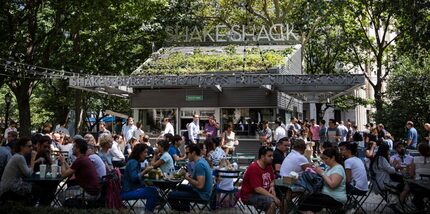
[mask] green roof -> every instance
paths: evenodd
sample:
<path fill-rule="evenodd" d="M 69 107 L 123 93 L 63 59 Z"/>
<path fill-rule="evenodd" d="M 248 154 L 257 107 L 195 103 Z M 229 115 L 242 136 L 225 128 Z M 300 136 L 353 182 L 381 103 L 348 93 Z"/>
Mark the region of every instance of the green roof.
<path fill-rule="evenodd" d="M 152 55 L 148 60 L 132 73 L 132 75 L 163 74 L 194 74 L 216 72 L 227 72 L 242 71 L 249 72 L 264 71 L 271 69 L 286 66 L 287 58 L 294 50 L 291 46 L 285 46 L 273 48 L 269 46 L 265 47 L 252 47 L 234 46 L 233 45 L 222 47 L 189 47 L 162 49 Z"/>

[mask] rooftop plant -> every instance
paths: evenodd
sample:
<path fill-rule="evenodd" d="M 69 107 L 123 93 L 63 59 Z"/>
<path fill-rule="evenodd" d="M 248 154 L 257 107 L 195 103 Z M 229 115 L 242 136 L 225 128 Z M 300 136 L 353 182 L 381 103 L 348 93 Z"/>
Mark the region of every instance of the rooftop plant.
<path fill-rule="evenodd" d="M 282 51 L 276 50 L 261 50 L 258 48 L 250 48 L 246 50 L 246 54 L 236 52 L 236 47 L 232 46 L 227 46 L 222 50 L 215 50 L 212 53 L 203 51 L 197 47 L 192 53 L 174 52 L 166 53 L 166 51 L 161 52 L 162 56 L 148 60 L 142 67 L 133 73 L 134 75 L 155 74 L 183 74 L 200 73 L 215 72 L 238 71 L 262 71 L 280 66 L 284 66 L 286 63 L 286 58 L 293 50 L 292 48 L 288 48 Z"/>

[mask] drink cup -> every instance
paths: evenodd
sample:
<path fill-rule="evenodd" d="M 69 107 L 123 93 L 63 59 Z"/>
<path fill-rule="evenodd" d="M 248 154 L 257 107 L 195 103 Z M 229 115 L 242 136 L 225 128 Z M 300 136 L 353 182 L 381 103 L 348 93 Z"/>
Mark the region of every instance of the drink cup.
<path fill-rule="evenodd" d="M 45 178 L 46 174 L 46 166 L 47 168 L 46 164 L 42 164 L 39 166 L 40 172 L 40 178 Z"/>
<path fill-rule="evenodd" d="M 54 178 L 56 178 L 58 174 L 58 165 L 54 164 L 52 165 L 51 166 L 51 176 Z"/>

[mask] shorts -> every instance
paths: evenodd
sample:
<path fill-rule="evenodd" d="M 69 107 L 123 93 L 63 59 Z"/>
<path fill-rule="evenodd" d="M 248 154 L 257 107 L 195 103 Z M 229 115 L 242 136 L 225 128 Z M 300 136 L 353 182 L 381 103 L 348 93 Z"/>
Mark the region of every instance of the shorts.
<path fill-rule="evenodd" d="M 273 202 L 274 204 L 274 201 L 272 197 L 258 194 L 250 194 L 248 198 L 248 202 L 245 204 L 254 206 L 258 209 L 263 209 L 261 210 L 267 211 L 270 207 Z"/>

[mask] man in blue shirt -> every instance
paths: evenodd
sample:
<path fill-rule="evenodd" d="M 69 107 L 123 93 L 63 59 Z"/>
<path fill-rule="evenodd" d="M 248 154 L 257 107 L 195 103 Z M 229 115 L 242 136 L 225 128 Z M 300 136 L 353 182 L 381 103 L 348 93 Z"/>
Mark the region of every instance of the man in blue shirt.
<path fill-rule="evenodd" d="M 183 185 L 178 188 L 178 191 L 175 191 L 168 194 L 168 201 L 172 208 L 173 209 L 179 211 L 190 211 L 190 201 L 198 200 L 202 200 L 209 201 L 212 191 L 213 182 L 210 167 L 207 161 L 199 155 L 201 151 L 197 144 L 191 144 L 188 148 L 188 154 L 189 160 L 195 162 L 194 170 L 191 176 L 188 172 L 185 176 L 185 178 L 189 183 L 189 185 Z"/>
<path fill-rule="evenodd" d="M 407 130 L 408 128 L 407 137 L 407 148 L 410 149 L 416 149 L 417 144 L 418 140 L 418 135 L 417 131 L 414 127 L 414 125 L 412 121 L 408 121 L 406 124 Z"/>

